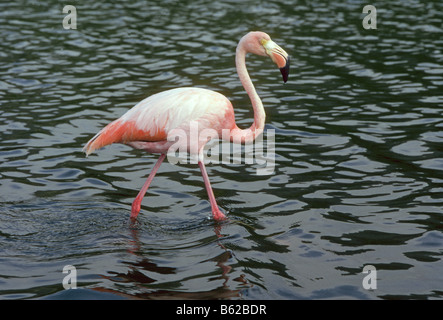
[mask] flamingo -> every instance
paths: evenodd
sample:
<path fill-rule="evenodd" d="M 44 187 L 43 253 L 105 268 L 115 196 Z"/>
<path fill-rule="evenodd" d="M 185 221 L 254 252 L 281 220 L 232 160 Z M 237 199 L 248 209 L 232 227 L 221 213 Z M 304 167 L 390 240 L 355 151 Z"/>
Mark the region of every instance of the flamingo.
<path fill-rule="evenodd" d="M 234 111 L 232 104 L 224 95 L 211 90 L 194 87 L 177 88 L 168 90 L 149 96 L 134 106 L 118 119 L 110 123 L 101 130 L 84 146 L 83 150 L 87 156 L 96 150 L 113 143 L 123 143 L 137 149 L 141 149 L 151 153 L 161 153 L 159 157 L 143 186 L 132 204 L 130 219 L 136 219 L 140 211 L 142 200 L 159 168 L 166 156 L 168 150 L 175 142 L 167 138 L 173 131 L 179 129 L 186 133 L 189 140 L 191 123 L 197 123 L 199 132 L 208 129 L 215 130 L 221 138 L 222 130 L 229 130 L 229 138 L 231 142 L 250 143 L 263 132 L 265 123 L 265 111 L 262 103 L 247 72 L 245 60 L 247 53 L 270 57 L 280 70 L 283 77 L 283 82 L 287 81 L 289 73 L 289 55 L 264 32 L 257 31 L 248 33 L 241 38 L 236 49 L 236 67 L 239 78 L 251 101 L 254 113 L 254 120 L 250 128 L 241 129 L 236 125 Z M 218 207 L 203 160 L 203 148 L 208 141 L 207 137 L 203 138 L 199 137 L 196 141 L 190 141 L 195 147 L 186 146 L 189 153 L 198 153 L 198 165 L 201 171 L 211 207 L 213 219 L 219 221 L 226 219 L 226 215 Z"/>

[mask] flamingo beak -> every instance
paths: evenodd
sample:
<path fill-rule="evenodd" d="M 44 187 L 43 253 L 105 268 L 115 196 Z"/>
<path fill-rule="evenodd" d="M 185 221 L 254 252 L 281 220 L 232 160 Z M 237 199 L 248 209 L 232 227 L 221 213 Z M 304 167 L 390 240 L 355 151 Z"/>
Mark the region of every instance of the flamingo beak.
<path fill-rule="evenodd" d="M 285 58 L 286 60 L 286 62 L 284 66 L 280 68 L 280 71 L 282 75 L 284 83 L 286 83 L 288 79 L 290 67 L 290 59 L 289 55 Z"/>
<path fill-rule="evenodd" d="M 278 67 L 279 68 L 283 78 L 283 81 L 286 83 L 288 79 L 290 66 L 290 58 L 288 54 L 279 46 L 274 42 L 271 40 L 262 40 L 262 44 L 265 49 L 267 54 Z"/>

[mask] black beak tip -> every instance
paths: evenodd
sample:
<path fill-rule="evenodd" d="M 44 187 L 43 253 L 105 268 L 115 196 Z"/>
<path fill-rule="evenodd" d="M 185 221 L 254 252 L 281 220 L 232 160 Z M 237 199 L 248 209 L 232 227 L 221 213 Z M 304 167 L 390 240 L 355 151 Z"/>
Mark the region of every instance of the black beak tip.
<path fill-rule="evenodd" d="M 286 83 L 288 79 L 290 67 L 290 57 L 288 56 L 286 63 L 284 67 L 280 68 L 280 71 L 282 75 L 284 83 Z"/>

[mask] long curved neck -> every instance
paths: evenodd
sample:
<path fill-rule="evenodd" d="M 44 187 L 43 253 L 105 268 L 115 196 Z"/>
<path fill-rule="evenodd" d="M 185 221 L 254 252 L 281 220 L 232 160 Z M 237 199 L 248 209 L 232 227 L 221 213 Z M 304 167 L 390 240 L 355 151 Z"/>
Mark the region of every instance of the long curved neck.
<path fill-rule="evenodd" d="M 244 42 L 241 41 L 238 46 L 236 52 L 236 67 L 239 78 L 251 101 L 253 107 L 254 115 L 254 121 L 250 128 L 241 130 L 237 127 L 233 133 L 234 135 L 244 137 L 244 142 L 249 142 L 254 140 L 258 135 L 262 133 L 264 128 L 265 122 L 265 111 L 262 103 L 256 91 L 248 73 L 246 68 L 245 57 L 246 59 L 247 50 L 245 49 Z"/>

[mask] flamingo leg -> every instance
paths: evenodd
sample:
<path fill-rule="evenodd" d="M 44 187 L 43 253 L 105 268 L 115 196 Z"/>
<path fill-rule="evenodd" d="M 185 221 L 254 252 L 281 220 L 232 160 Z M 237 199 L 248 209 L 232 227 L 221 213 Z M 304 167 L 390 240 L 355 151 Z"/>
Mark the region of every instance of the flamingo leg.
<path fill-rule="evenodd" d="M 208 195 L 210 202 L 212 210 L 213 218 L 218 221 L 227 219 L 226 218 L 226 216 L 222 213 L 217 204 L 215 198 L 209 179 L 205 166 L 203 162 L 204 161 L 199 161 L 198 164 L 202 173 L 203 178 Z"/>
<path fill-rule="evenodd" d="M 131 219 L 135 219 L 139 213 L 140 212 L 141 204 L 142 200 L 148 189 L 150 184 L 152 181 L 158 169 L 162 163 L 165 158 L 166 154 L 161 154 L 155 165 L 149 175 L 144 185 L 143 186 L 135 199 L 132 204 L 131 217 Z"/>

